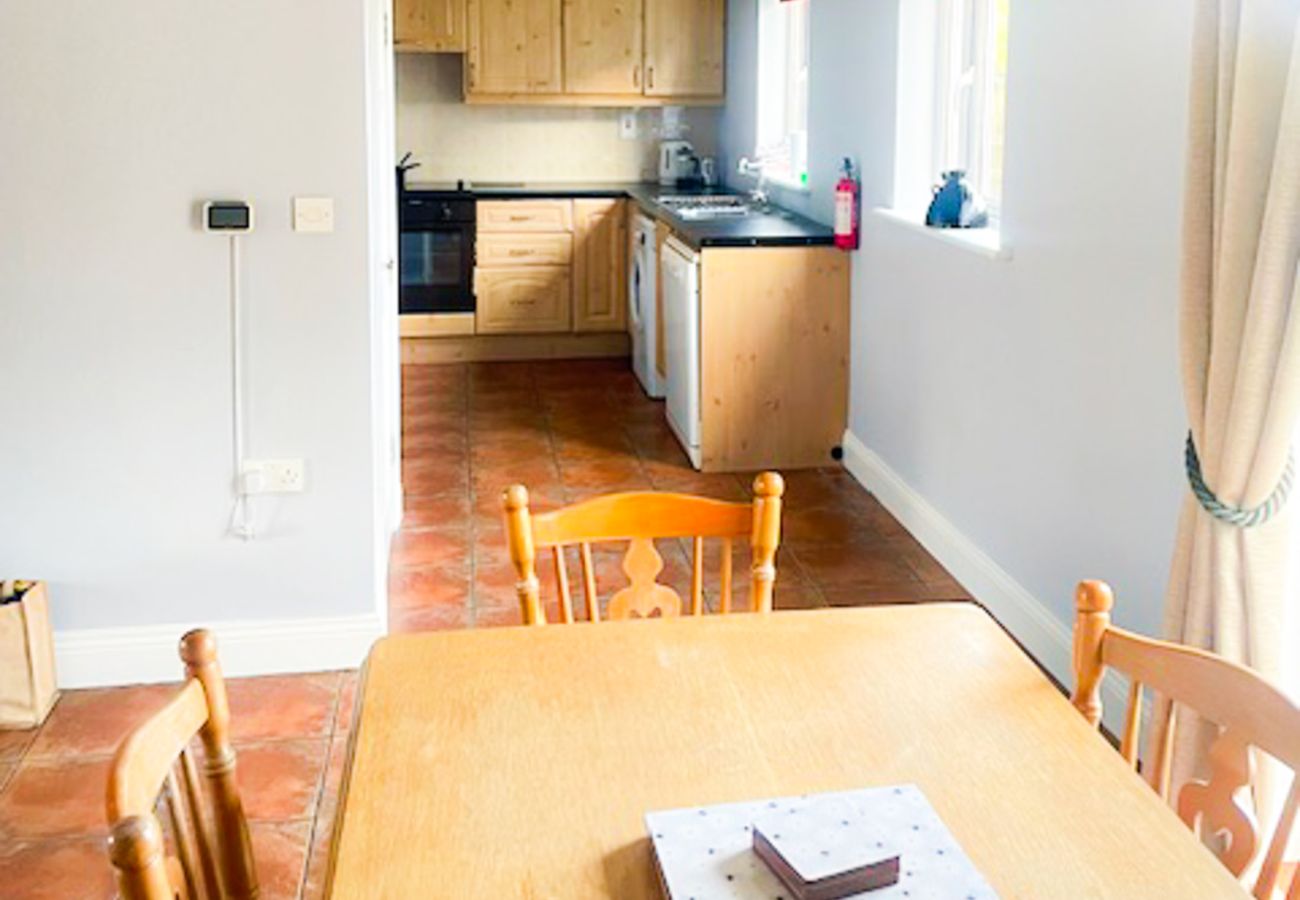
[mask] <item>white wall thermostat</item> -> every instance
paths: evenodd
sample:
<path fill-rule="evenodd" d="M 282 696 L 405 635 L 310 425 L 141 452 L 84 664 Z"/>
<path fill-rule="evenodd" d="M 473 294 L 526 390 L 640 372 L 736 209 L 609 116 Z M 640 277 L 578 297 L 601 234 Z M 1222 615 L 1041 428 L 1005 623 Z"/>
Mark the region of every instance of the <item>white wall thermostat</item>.
<path fill-rule="evenodd" d="M 203 204 L 203 229 L 208 232 L 239 233 L 252 232 L 254 225 L 254 213 L 251 204 L 243 201 L 208 201 Z"/>

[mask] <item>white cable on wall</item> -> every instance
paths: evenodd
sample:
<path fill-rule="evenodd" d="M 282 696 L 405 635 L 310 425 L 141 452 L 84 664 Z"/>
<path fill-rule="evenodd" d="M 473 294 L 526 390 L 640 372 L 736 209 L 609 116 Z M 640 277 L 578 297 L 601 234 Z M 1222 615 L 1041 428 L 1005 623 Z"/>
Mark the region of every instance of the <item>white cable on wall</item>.
<path fill-rule="evenodd" d="M 235 497 L 229 523 L 230 533 L 245 540 L 253 540 L 255 533 L 247 488 L 242 470 L 244 455 L 244 422 L 242 336 L 242 304 L 240 236 L 233 232 L 230 236 L 230 306 L 232 397 L 232 441 Z"/>

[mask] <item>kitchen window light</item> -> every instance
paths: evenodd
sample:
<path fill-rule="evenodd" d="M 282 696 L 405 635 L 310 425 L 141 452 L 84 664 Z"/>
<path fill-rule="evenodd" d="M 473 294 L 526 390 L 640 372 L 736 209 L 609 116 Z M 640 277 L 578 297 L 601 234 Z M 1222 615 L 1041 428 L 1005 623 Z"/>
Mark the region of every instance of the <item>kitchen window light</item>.
<path fill-rule="evenodd" d="M 958 169 L 966 171 L 968 183 L 988 203 L 991 219 L 996 221 L 1001 192 L 1005 122 L 1005 97 L 1009 0 L 939 0 L 935 5 L 936 26 L 933 155 L 932 167 L 936 178 L 943 172 Z"/>
<path fill-rule="evenodd" d="M 762 163 L 766 179 L 782 186 L 806 189 L 808 180 L 809 14 L 809 0 L 758 0 L 758 39 L 757 112 L 755 154 Z"/>
<path fill-rule="evenodd" d="M 1011 259 L 1011 249 L 1001 227 L 1001 216 L 1010 0 L 900 0 L 896 165 L 893 204 L 875 211 L 880 220 L 991 259 Z M 966 183 L 985 201 L 989 215 L 989 226 L 976 229 L 944 229 L 925 226 L 926 212 L 942 173 L 956 169 L 966 171 Z"/>

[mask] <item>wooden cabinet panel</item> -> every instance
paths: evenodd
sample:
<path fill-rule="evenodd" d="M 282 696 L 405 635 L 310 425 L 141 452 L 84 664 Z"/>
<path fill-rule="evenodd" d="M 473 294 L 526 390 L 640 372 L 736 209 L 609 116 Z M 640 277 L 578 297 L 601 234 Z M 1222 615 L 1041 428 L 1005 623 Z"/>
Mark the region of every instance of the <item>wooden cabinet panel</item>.
<path fill-rule="evenodd" d="M 848 395 L 850 256 L 831 247 L 764 247 L 760 248 L 706 248 L 701 257 L 701 452 L 704 471 L 741 471 L 769 467 L 783 469 L 827 465 L 844 434 Z"/>
<path fill-rule="evenodd" d="M 509 94 L 557 93 L 563 90 L 562 52 L 562 0 L 468 0 L 468 58 L 466 70 L 466 84 L 469 93 Z"/>
<path fill-rule="evenodd" d="M 570 232 L 573 227 L 573 200 L 525 200 L 479 201 L 477 205 L 477 228 L 479 232 Z"/>
<path fill-rule="evenodd" d="M 570 269 L 566 266 L 520 266 L 504 268 L 481 268 L 476 270 L 476 287 L 477 305 L 476 328 L 478 334 L 540 333 L 566 332 L 571 330 L 572 312 Z"/>
<path fill-rule="evenodd" d="M 571 94 L 629 94 L 638 95 L 642 94 L 643 50 L 642 26 L 643 18 L 643 0 L 564 0 L 564 47 L 565 91 Z"/>
<path fill-rule="evenodd" d="M 722 96 L 724 86 L 725 0 L 645 0 L 645 94 L 649 96 Z"/>
<path fill-rule="evenodd" d="M 566 266 L 571 263 L 573 252 L 573 236 L 568 233 L 532 233 L 516 234 L 489 232 L 478 235 L 476 243 L 477 264 L 484 267 L 530 265 L 555 265 Z"/>
<path fill-rule="evenodd" d="M 627 292 L 626 231 L 625 201 L 614 199 L 575 200 L 575 246 L 573 270 L 574 292 L 574 330 L 578 332 L 600 332 L 625 330 L 626 326 Z"/>
<path fill-rule="evenodd" d="M 466 48 L 466 0 L 394 0 L 394 48 L 400 52 L 464 52 Z"/>

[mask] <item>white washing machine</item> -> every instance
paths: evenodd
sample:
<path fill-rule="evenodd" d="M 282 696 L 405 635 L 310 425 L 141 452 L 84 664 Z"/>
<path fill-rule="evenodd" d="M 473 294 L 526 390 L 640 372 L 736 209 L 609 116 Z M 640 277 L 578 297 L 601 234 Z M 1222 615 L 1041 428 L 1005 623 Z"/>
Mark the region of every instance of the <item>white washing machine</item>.
<path fill-rule="evenodd" d="M 665 386 L 657 371 L 656 283 L 657 261 L 656 220 L 638 212 L 634 223 L 633 248 L 629 281 L 629 329 L 631 338 L 633 370 L 648 395 L 653 398 L 664 398 Z"/>

